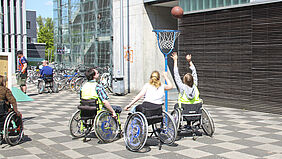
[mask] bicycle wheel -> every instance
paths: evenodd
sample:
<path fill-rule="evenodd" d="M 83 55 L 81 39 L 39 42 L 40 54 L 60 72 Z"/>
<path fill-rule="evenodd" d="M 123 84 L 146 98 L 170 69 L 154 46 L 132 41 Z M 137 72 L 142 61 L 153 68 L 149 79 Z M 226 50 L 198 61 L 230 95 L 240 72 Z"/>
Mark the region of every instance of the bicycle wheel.
<path fill-rule="evenodd" d="M 208 136 L 212 137 L 212 136 L 215 131 L 214 121 L 213 120 L 211 116 L 205 108 L 202 108 L 201 124 L 202 127 L 204 131 Z"/>
<path fill-rule="evenodd" d="M 175 140 L 177 135 L 177 130 L 174 121 L 173 117 L 167 112 L 165 111 L 163 111 L 163 121 L 159 123 L 153 124 L 152 125 L 153 131 L 159 138 L 162 142 L 169 145 L 173 144 Z"/>
<path fill-rule="evenodd" d="M 70 121 L 69 124 L 70 132 L 71 136 L 75 137 L 76 138 L 83 137 L 90 133 L 91 129 L 92 129 L 93 123 L 94 120 L 92 119 L 85 120 L 81 120 L 80 111 L 81 110 L 77 110 L 72 116 Z"/>
<path fill-rule="evenodd" d="M 9 145 L 13 146 L 18 144 L 21 140 L 23 136 L 23 125 L 22 118 L 19 116 L 14 112 L 10 112 L 6 118 L 4 125 L 4 135 L 5 140 Z"/>
<path fill-rule="evenodd" d="M 143 148 L 147 140 L 148 132 L 148 125 L 147 121 L 145 117 L 142 113 L 138 112 L 131 114 L 128 118 L 125 124 L 124 136 L 124 140 L 127 148 L 131 151 L 137 151 Z"/>
<path fill-rule="evenodd" d="M 102 141 L 105 142 L 111 142 L 115 140 L 119 132 L 119 126 L 118 121 L 114 118 L 112 117 L 111 113 L 106 111 L 102 111 L 97 115 L 95 119 L 95 123 L 94 127 L 96 136 Z"/>

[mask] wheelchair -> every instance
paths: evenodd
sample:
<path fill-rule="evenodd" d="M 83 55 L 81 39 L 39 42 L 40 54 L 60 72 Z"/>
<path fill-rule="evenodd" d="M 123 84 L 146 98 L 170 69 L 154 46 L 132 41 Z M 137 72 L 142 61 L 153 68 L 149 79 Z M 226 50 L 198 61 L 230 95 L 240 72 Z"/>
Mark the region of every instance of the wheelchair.
<path fill-rule="evenodd" d="M 79 104 L 78 109 L 72 116 L 69 123 L 70 133 L 73 138 L 79 138 L 84 137 L 83 141 L 85 142 L 87 136 L 92 130 L 94 127 L 95 134 L 100 141 L 106 143 L 112 142 L 113 141 L 117 139 L 121 133 L 121 126 L 120 122 L 119 115 L 122 111 L 121 107 L 117 106 L 112 106 L 118 117 L 116 120 L 109 111 L 104 108 L 100 108 L 98 104 L 98 100 L 82 100 L 80 106 Z"/>
<path fill-rule="evenodd" d="M 37 88 L 38 90 L 38 94 L 42 94 L 45 89 L 49 90 L 47 91 L 51 93 L 53 92 L 56 93 L 58 92 L 58 87 L 56 83 L 55 83 L 53 79 L 53 75 L 44 75 L 44 77 L 43 78 L 39 78 L 38 80 L 38 84 Z"/>
<path fill-rule="evenodd" d="M 150 107 L 152 108 L 141 106 L 140 105 L 136 107 L 136 112 L 131 114 L 130 112 L 125 123 L 124 132 L 124 140 L 127 148 L 131 151 L 137 152 L 143 148 L 147 140 L 148 136 L 149 133 L 151 133 L 149 137 L 152 137 L 153 133 L 156 136 L 159 141 L 159 151 L 161 148 L 162 144 L 173 145 L 176 137 L 177 135 L 176 127 L 173 118 L 170 114 L 165 111 L 163 111 L 161 106 L 157 107 Z M 151 124 L 152 126 L 152 131 L 153 132 L 148 132 L 148 128 Z"/>
<path fill-rule="evenodd" d="M 197 140 L 197 136 L 196 133 L 202 128 L 205 134 L 211 137 L 212 137 L 215 131 L 214 121 L 208 111 L 202 106 L 202 101 L 201 103 L 191 104 L 184 104 L 182 103 L 180 107 L 178 103 L 174 106 L 174 110 L 171 113 L 175 122 L 177 129 L 178 134 L 182 132 L 180 131 L 192 132 L 193 140 Z M 186 121 L 186 125 L 184 124 Z"/>
<path fill-rule="evenodd" d="M 16 145 L 22 140 L 23 136 L 23 125 L 22 118 L 18 116 L 17 115 L 13 110 L 13 109 L 10 108 L 10 111 L 8 111 L 8 105 L 6 104 L 2 101 L 1 103 L 0 101 L 0 145 L 2 145 L 5 140 L 6 142 L 6 143 L 12 146 Z"/>

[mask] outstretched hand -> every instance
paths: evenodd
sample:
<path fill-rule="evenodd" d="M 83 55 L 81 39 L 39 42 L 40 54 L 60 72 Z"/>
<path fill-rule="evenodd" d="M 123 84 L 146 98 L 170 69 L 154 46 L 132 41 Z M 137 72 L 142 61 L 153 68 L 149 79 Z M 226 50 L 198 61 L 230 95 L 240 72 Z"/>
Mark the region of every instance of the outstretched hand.
<path fill-rule="evenodd" d="M 177 52 L 173 52 L 171 58 L 175 61 L 177 61 L 178 57 Z"/>
<path fill-rule="evenodd" d="M 130 105 L 128 105 L 123 109 L 126 111 L 128 111 L 130 107 Z"/>
<path fill-rule="evenodd" d="M 191 61 L 192 55 L 191 54 L 187 54 L 186 57 L 186 59 L 189 63 Z"/>

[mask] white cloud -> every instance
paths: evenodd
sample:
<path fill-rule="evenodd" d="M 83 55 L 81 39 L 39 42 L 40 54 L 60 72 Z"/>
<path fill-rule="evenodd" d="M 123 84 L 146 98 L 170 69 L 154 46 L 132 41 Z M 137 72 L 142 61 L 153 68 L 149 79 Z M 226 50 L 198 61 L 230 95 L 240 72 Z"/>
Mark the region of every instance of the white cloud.
<path fill-rule="evenodd" d="M 48 1 L 44 4 L 47 6 L 52 6 L 53 5 L 53 1 L 49 0 L 51 1 Z"/>

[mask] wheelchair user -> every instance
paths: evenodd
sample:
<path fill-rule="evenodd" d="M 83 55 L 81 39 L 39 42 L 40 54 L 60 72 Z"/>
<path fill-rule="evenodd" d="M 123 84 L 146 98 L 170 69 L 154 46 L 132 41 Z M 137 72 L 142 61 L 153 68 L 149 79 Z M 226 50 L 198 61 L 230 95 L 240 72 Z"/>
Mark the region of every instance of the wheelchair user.
<path fill-rule="evenodd" d="M 17 103 L 15 98 L 12 93 L 10 89 L 6 87 L 6 81 L 2 75 L 0 75 L 0 103 L 6 105 L 6 110 L 0 110 L 3 111 L 11 111 L 10 104 L 13 106 L 13 109 L 15 113 L 19 116 L 21 116 L 21 114 L 18 110 L 17 107 Z"/>
<path fill-rule="evenodd" d="M 160 73 L 157 71 L 153 71 L 151 74 L 149 82 L 144 85 L 142 89 L 139 93 L 124 109 L 125 111 L 129 110 L 129 108 L 141 98 L 144 96 L 145 96 L 143 103 L 140 105 L 134 106 L 131 110 L 130 109 L 131 113 L 137 112 L 136 111 L 137 106 L 139 111 L 140 109 L 140 107 L 148 108 L 153 107 L 160 107 L 163 105 L 164 101 L 164 91 L 172 89 L 173 86 L 171 81 L 168 79 L 168 75 L 167 72 L 163 72 L 163 75 L 165 79 L 167 82 L 167 84 L 162 84 L 160 80 Z"/>
<path fill-rule="evenodd" d="M 40 70 L 40 77 L 44 79 L 45 78 L 53 78 L 53 68 L 49 66 L 48 65 L 48 61 L 44 60 L 43 62 L 42 60 L 42 66 L 43 66 Z"/>
<path fill-rule="evenodd" d="M 109 98 L 106 92 L 105 91 L 105 87 L 104 89 L 103 85 L 97 83 L 97 82 L 99 79 L 99 73 L 96 69 L 92 68 L 89 68 L 85 73 L 88 82 L 84 84 L 80 91 L 80 98 L 81 102 L 93 101 L 93 99 L 98 99 L 98 103 L 100 108 L 103 108 L 104 105 L 111 113 L 114 118 L 117 118 L 117 115 L 108 100 Z"/>
<path fill-rule="evenodd" d="M 186 59 L 189 65 L 189 67 L 192 72 L 192 74 L 190 73 L 186 73 L 183 78 L 183 83 L 181 80 L 178 70 L 177 62 L 178 58 L 178 56 L 176 52 L 174 52 L 171 57 L 173 59 L 174 63 L 174 75 L 176 83 L 180 91 L 178 99 L 178 103 L 174 106 L 175 109 L 179 107 L 181 108 L 181 103 L 184 104 L 191 104 L 202 103 L 202 99 L 200 99 L 199 95 L 200 95 L 199 91 L 197 87 L 198 83 L 198 79 L 196 69 L 191 59 L 192 58 L 191 54 L 187 54 L 186 57 Z"/>

